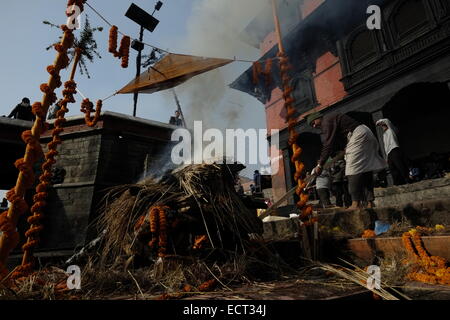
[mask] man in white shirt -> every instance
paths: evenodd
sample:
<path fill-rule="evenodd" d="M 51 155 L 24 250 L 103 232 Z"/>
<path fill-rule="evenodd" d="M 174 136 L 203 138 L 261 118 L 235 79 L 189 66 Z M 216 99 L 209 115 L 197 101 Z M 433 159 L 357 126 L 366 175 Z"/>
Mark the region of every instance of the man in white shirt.
<path fill-rule="evenodd" d="M 392 123 L 389 119 L 379 119 L 376 124 L 381 127 L 384 131 L 383 136 L 384 146 L 387 157 L 388 165 L 392 175 L 394 181 L 394 185 L 402 185 L 409 182 L 409 170 L 402 152 L 399 145 L 398 134 L 398 130 Z"/>

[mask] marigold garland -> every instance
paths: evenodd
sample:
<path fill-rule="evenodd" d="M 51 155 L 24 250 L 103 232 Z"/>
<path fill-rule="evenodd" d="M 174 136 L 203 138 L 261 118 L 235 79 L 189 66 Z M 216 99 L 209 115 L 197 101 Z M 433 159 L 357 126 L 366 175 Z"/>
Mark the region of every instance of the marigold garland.
<path fill-rule="evenodd" d="M 261 62 L 257 61 L 253 63 L 253 84 L 256 85 L 259 83 L 259 78 L 262 74 L 264 76 L 266 88 L 270 86 L 272 82 L 272 76 L 271 78 L 272 73 L 273 59 L 267 59 L 265 64 L 264 71 Z"/>
<path fill-rule="evenodd" d="M 118 27 L 114 25 L 110 28 L 109 39 L 109 47 L 108 51 L 114 55 L 114 57 L 118 57 L 119 55 L 119 53 L 117 51 L 118 31 Z"/>
<path fill-rule="evenodd" d="M 253 63 L 253 84 L 255 85 L 259 83 L 259 77 L 262 72 L 262 66 L 260 62 L 258 61 L 257 61 Z"/>
<path fill-rule="evenodd" d="M 52 175 L 51 171 L 52 167 L 56 162 L 55 158 L 58 154 L 57 150 L 57 146 L 62 143 L 61 139 L 59 135 L 63 132 L 63 124 L 66 122 L 65 115 L 68 111 L 67 104 L 75 102 L 74 95 L 76 92 L 76 84 L 74 80 L 69 80 L 64 84 L 65 88 L 63 92 L 64 97 L 60 103 L 61 109 L 56 113 L 57 118 L 54 124 L 54 128 L 52 132 L 52 141 L 47 144 L 48 151 L 45 155 L 45 161 L 42 165 L 43 174 L 39 178 L 40 182 L 36 188 L 36 193 L 33 198 L 34 203 L 31 209 L 31 216 L 26 220 L 30 225 L 29 229 L 25 234 L 27 241 L 22 247 L 24 254 L 24 259 L 22 265 L 13 274 L 14 279 L 30 273 L 33 267 L 32 254 L 33 250 L 40 242 L 39 234 L 44 229 L 40 222 L 43 218 L 43 210 L 46 205 L 46 200 L 48 196 L 47 190 L 51 183 L 51 179 Z"/>
<path fill-rule="evenodd" d="M 69 8 L 73 5 L 75 5 L 79 7 L 82 13 L 84 10 L 84 3 L 88 0 L 68 0 L 68 2 L 67 7 Z M 73 13 L 66 12 L 67 16 L 70 17 Z"/>
<path fill-rule="evenodd" d="M 293 156 L 290 158 L 295 167 L 294 181 L 296 182 L 297 186 L 296 193 L 300 200 L 296 203 L 301 212 L 300 219 L 305 223 L 307 222 L 312 223 L 312 208 L 307 204 L 309 196 L 303 192 L 307 184 L 301 178 L 305 167 L 301 160 L 302 149 L 298 144 L 297 140 L 299 136 L 295 128 L 297 124 L 297 111 L 295 107 L 295 100 L 292 95 L 293 93 L 293 88 L 289 86 L 291 79 L 289 75 L 289 70 L 293 68 L 289 64 L 288 58 L 283 52 L 279 52 L 278 55 L 280 65 L 280 69 L 285 107 L 287 111 L 287 117 L 289 137 L 289 144 L 293 151 Z"/>
<path fill-rule="evenodd" d="M 160 257 L 164 257 L 166 253 L 167 247 L 167 222 L 166 211 L 166 207 L 164 207 L 159 209 L 159 241 L 158 246 L 159 244 L 159 249 L 158 253 Z"/>
<path fill-rule="evenodd" d="M 413 271 L 408 274 L 407 278 L 411 280 L 418 281 L 426 283 L 435 284 L 450 285 L 450 269 L 447 262 L 444 258 L 436 256 L 430 256 L 423 246 L 420 230 L 419 227 L 403 234 L 402 240 L 407 251 L 412 257 L 414 261 Z"/>
<path fill-rule="evenodd" d="M 364 231 L 361 237 L 364 238 L 375 238 L 376 236 L 376 234 L 374 230 L 372 230 L 368 229 Z"/>
<path fill-rule="evenodd" d="M 0 244 L 0 256 L 6 259 L 11 251 L 18 244 L 18 235 L 15 230 L 18 218 L 25 213 L 28 207 L 24 199 L 25 192 L 34 182 L 34 177 L 32 167 L 43 152 L 39 143 L 40 135 L 48 127 L 45 118 L 49 106 L 56 101 L 55 89 L 61 86 L 61 79 L 59 75 L 60 71 L 68 66 L 70 60 L 67 54 L 67 50 L 73 46 L 74 40 L 73 32 L 66 25 L 60 26 L 64 34 L 60 43 L 54 47 L 57 52 L 55 63 L 47 68 L 50 78 L 48 82 L 39 87 L 44 94 L 41 102 L 33 103 L 32 112 L 36 115 L 36 119 L 31 130 L 27 130 L 22 134 L 22 138 L 26 145 L 25 158 L 17 160 L 15 164 L 19 170 L 19 174 L 14 188 L 9 191 L 6 196 L 11 205 L 7 213 L 3 213 L 3 222 L 0 226 L 0 229 L 3 233 Z M 30 269 L 30 263 L 26 260 L 24 265 L 18 268 L 18 275 L 22 272 L 29 273 Z M 0 278 L 7 274 L 6 265 L 6 261 L 0 261 Z M 36 195 L 36 199 L 38 204 L 33 206 L 32 211 L 37 208 L 40 204 L 44 204 L 45 197 Z M 47 166 L 55 163 L 53 158 L 54 152 L 51 152 L 46 160 Z M 32 235 L 36 232 L 40 231 L 42 227 L 35 225 L 26 236 Z M 82 10 L 84 1 L 82 0 L 71 0 L 69 5 L 78 4 Z M 27 247 L 28 249 L 37 244 L 37 239 L 30 238 Z M 32 224 L 37 223 L 39 216 L 33 216 L 29 218 Z M 43 174 L 44 178 L 49 178 L 49 172 Z"/>
<path fill-rule="evenodd" d="M 150 230 L 152 234 L 152 239 L 149 243 L 150 248 L 153 249 L 155 248 L 158 240 L 158 233 L 159 227 L 158 229 L 159 223 L 159 208 L 155 207 L 150 209 Z"/>
<path fill-rule="evenodd" d="M 94 118 L 91 118 L 91 114 L 93 107 L 93 103 L 88 99 L 84 99 L 82 102 L 80 111 L 85 114 L 85 123 L 90 127 L 94 127 L 98 122 L 100 118 L 102 107 L 102 100 L 98 100 L 96 106 Z"/>
<path fill-rule="evenodd" d="M 152 234 L 152 238 L 149 243 L 150 249 L 155 249 L 158 244 L 158 253 L 159 257 L 163 257 L 166 255 L 167 247 L 167 238 L 168 240 L 167 231 L 168 226 L 167 221 L 167 212 L 169 208 L 165 206 L 161 207 L 158 206 L 150 208 L 149 218 L 150 222 L 150 230 Z"/>
<path fill-rule="evenodd" d="M 131 40 L 129 36 L 123 36 L 120 46 L 119 51 L 122 61 L 121 65 L 123 69 L 128 67 L 129 59 L 129 55 Z"/>
<path fill-rule="evenodd" d="M 117 26 L 113 25 L 110 29 L 108 51 L 114 55 L 114 57 L 118 58 L 122 60 L 121 65 L 124 69 L 128 67 L 129 59 L 129 55 L 131 42 L 131 38 L 128 36 L 123 36 L 120 45 L 119 50 L 117 50 L 118 34 L 118 30 Z"/>

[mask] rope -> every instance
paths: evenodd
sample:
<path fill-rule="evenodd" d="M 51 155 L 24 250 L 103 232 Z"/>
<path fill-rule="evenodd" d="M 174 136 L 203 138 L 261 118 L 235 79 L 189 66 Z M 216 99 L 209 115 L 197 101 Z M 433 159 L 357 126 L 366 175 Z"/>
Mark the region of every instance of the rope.
<path fill-rule="evenodd" d="M 98 10 L 97 10 L 91 5 L 87 2 L 86 1 L 86 5 L 96 14 L 108 25 L 113 28 L 114 24 L 109 21 L 101 14 L 100 14 Z M 166 50 L 163 49 L 154 45 L 146 43 L 147 42 L 142 42 L 144 45 L 160 51 L 166 53 L 171 53 L 170 51 Z M 237 62 L 254 63 L 255 61 L 240 59 L 236 59 L 236 57 L 233 58 L 235 59 L 231 59 Z M 127 35 L 120 31 L 120 29 L 118 29 L 118 33 L 125 37 L 129 35 Z"/>

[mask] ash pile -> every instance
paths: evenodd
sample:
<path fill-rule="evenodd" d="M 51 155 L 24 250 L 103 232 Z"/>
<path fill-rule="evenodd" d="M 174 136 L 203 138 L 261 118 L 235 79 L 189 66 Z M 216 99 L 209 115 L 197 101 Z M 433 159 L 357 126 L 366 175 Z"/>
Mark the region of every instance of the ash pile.
<path fill-rule="evenodd" d="M 157 179 L 148 178 L 135 185 L 124 185 L 111 189 L 105 198 L 104 205 L 96 222 L 96 227 L 102 236 L 93 242 L 95 250 L 87 248 L 81 253 L 71 258 L 69 262 L 73 263 L 88 256 L 95 261 L 96 265 L 109 268 L 122 267 L 132 269 L 148 266 L 161 259 L 180 258 L 184 257 L 206 259 L 217 261 L 226 261 L 239 254 L 246 254 L 255 242 L 250 239 L 258 238 L 263 232 L 262 221 L 257 217 L 256 209 L 262 205 L 250 197 L 242 196 L 236 192 L 235 183 L 238 174 L 245 166 L 236 164 L 212 164 L 190 165 L 178 168 Z"/>

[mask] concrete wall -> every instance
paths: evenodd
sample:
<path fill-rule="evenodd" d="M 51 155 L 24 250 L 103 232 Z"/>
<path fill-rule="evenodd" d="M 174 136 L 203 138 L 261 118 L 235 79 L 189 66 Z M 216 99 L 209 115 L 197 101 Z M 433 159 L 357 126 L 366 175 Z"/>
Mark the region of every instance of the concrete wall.
<path fill-rule="evenodd" d="M 69 249 L 80 246 L 94 236 L 94 230 L 88 226 L 97 216 L 101 201 L 107 188 L 124 184 L 136 183 L 142 176 L 146 168 L 151 168 L 159 158 L 159 153 L 169 146 L 171 133 L 175 127 L 160 123 L 109 112 L 105 112 L 96 127 L 90 128 L 85 125 L 82 117 L 73 117 L 68 119 L 65 131 L 61 136 L 63 143 L 58 149 L 57 162 L 55 166 L 66 171 L 66 175 L 64 181 L 54 185 L 49 190 L 48 204 L 45 210 L 44 230 L 42 234 L 42 244 L 39 250 L 60 249 Z M 45 145 L 50 139 L 48 131 L 41 141 Z M 28 228 L 27 224 L 21 221 L 21 229 Z"/>

